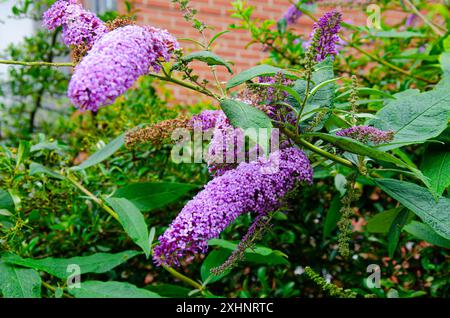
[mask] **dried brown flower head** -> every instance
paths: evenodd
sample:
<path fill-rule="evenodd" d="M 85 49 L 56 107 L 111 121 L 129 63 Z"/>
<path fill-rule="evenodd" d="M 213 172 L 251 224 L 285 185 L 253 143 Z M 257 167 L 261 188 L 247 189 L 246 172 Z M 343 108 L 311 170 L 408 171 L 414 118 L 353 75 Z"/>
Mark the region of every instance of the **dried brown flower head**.
<path fill-rule="evenodd" d="M 80 63 L 83 58 L 87 55 L 89 51 L 92 47 L 93 46 L 86 43 L 84 44 L 78 45 L 72 48 L 72 58 L 74 63 L 76 64 Z"/>
<path fill-rule="evenodd" d="M 137 22 L 128 17 L 117 17 L 117 18 L 111 21 L 109 21 L 105 23 L 108 30 L 111 31 L 112 31 L 118 28 L 130 25 L 135 25 L 136 23 Z"/>
<path fill-rule="evenodd" d="M 147 127 L 134 129 L 126 133 L 125 138 L 125 143 L 128 148 L 131 148 L 140 143 L 149 143 L 154 146 L 158 146 L 166 143 L 170 143 L 172 141 L 170 139 L 174 130 L 179 128 L 192 129 L 192 126 L 189 119 L 183 116 L 173 119 L 165 120 Z"/>

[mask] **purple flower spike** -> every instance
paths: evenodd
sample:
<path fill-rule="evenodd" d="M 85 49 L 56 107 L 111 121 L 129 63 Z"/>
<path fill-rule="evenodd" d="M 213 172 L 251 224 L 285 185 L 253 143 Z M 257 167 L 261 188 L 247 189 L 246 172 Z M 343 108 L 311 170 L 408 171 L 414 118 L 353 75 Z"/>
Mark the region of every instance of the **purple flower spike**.
<path fill-rule="evenodd" d="M 345 129 L 341 130 L 336 133 L 336 136 L 348 137 L 364 143 L 368 143 L 369 141 L 375 144 L 386 143 L 391 142 L 394 136 L 394 131 L 383 131 L 371 126 L 355 126 Z"/>
<path fill-rule="evenodd" d="M 314 24 L 314 30 L 310 38 L 320 29 L 321 34 L 319 40 L 317 44 L 317 50 L 316 61 L 318 62 L 322 61 L 329 55 L 334 56 L 338 54 L 338 49 L 337 45 L 341 44 L 341 40 L 338 34 L 341 28 L 342 17 L 341 13 L 335 10 L 331 10 L 333 11 L 328 12 L 318 20 L 318 22 Z M 311 41 L 305 45 L 310 46 Z"/>
<path fill-rule="evenodd" d="M 62 35 L 63 41 L 67 46 L 74 45 L 79 45 L 86 44 L 91 45 L 96 41 L 104 34 L 108 31 L 104 23 L 93 13 L 86 10 L 74 0 L 67 1 L 59 0 L 48 10 L 43 14 L 43 24 L 48 30 L 52 30 L 62 25 Z"/>
<path fill-rule="evenodd" d="M 284 15 L 287 25 L 291 25 L 296 23 L 298 20 L 303 14 L 301 10 L 299 10 L 295 4 L 292 4 L 288 9 Z"/>
<path fill-rule="evenodd" d="M 68 94 L 73 104 L 81 109 L 96 111 L 100 107 L 110 104 L 132 86 L 139 77 L 148 73 L 152 67 L 155 71 L 161 70 L 158 61 L 168 61 L 174 49 L 179 47 L 177 42 L 168 32 L 154 28 L 137 26 L 133 25 L 116 29 L 102 36 L 93 46 L 86 57 L 77 65 L 69 85 Z"/>
<path fill-rule="evenodd" d="M 313 172 L 308 159 L 302 151 L 295 148 L 288 148 L 271 154 L 268 159 L 262 159 L 249 163 L 242 163 L 234 170 L 229 171 L 209 182 L 202 191 L 195 196 L 183 209 L 167 230 L 159 239 L 160 244 L 154 248 L 154 260 L 156 264 L 174 265 L 179 266 L 181 259 L 206 252 L 208 247 L 208 241 L 213 238 L 217 238 L 222 231 L 238 217 L 245 213 L 252 212 L 258 215 L 263 215 L 279 208 L 285 195 L 295 187 L 298 182 L 312 183 Z M 272 167 L 275 163 L 279 166 L 276 172 L 268 173 L 266 168 Z"/>

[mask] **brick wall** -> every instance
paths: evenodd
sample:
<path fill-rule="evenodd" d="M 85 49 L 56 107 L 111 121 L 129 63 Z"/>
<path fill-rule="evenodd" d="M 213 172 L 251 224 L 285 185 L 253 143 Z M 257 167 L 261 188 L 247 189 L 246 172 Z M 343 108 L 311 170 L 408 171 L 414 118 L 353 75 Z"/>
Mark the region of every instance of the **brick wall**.
<path fill-rule="evenodd" d="M 181 13 L 170 0 L 132 0 L 133 8 L 137 10 L 138 22 L 142 24 L 148 24 L 167 29 L 178 38 L 190 38 L 199 39 L 200 35 L 190 24 L 184 20 Z M 255 65 L 268 55 L 261 51 L 261 46 L 257 44 L 246 48 L 250 40 L 248 32 L 244 30 L 235 30 L 223 36 L 221 40 L 217 42 L 213 51 L 226 60 L 235 62 L 233 68 L 235 72 L 239 72 Z M 198 18 L 207 24 L 214 27 L 216 32 L 227 29 L 229 24 L 237 21 L 229 16 L 232 9 L 231 0 L 191 0 L 191 6 L 199 10 Z M 277 19 L 282 16 L 290 5 L 289 0 L 249 0 L 248 3 L 256 7 L 254 17 L 265 19 Z M 189 103 L 197 102 L 205 98 L 184 88 L 167 86 L 173 93 L 174 100 Z M 353 23 L 363 25 L 367 19 L 363 9 L 359 8 L 351 11 L 343 9 L 344 20 L 349 20 Z M 299 33 L 308 34 L 312 28 L 312 21 L 307 17 L 302 17 L 294 27 Z M 197 73 L 210 78 L 208 68 L 203 64 L 197 63 L 193 65 Z M 197 50 L 191 43 L 180 41 L 186 52 Z M 229 77 L 226 72 L 219 72 L 221 81 L 226 81 Z M 119 3 L 119 10 L 123 10 L 123 3 Z M 321 13 L 328 8 L 321 8 Z"/>

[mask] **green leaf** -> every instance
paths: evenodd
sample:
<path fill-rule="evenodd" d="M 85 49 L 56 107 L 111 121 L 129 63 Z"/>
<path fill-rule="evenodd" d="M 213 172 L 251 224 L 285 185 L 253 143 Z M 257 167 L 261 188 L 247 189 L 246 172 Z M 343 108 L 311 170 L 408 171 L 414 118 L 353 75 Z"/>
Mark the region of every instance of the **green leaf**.
<path fill-rule="evenodd" d="M 15 210 L 15 206 L 14 201 L 11 195 L 6 191 L 0 188 L 0 209 L 8 210 L 8 211 L 12 212 Z"/>
<path fill-rule="evenodd" d="M 155 227 L 152 227 L 149 232 L 149 234 L 148 243 L 150 247 L 154 244 L 153 243 L 156 233 L 156 231 Z"/>
<path fill-rule="evenodd" d="M 111 156 L 117 151 L 124 145 L 124 134 L 122 134 L 104 147 L 97 151 L 81 164 L 77 166 L 70 168 L 74 170 L 79 170 L 86 169 L 99 163 L 107 159 Z"/>
<path fill-rule="evenodd" d="M 223 249 L 214 250 L 210 252 L 203 262 L 201 268 L 201 278 L 204 284 L 210 284 L 218 281 L 230 273 L 230 270 L 227 270 L 219 275 L 215 275 L 211 273 L 211 269 L 218 267 L 224 263 L 228 259 L 231 254 L 230 250 L 221 248 Z"/>
<path fill-rule="evenodd" d="M 448 35 L 443 42 L 444 52 L 440 55 L 439 60 L 442 69 L 443 75 L 443 82 L 449 83 L 450 81 L 450 38 Z"/>
<path fill-rule="evenodd" d="M 38 272 L 32 269 L 28 269 L 20 268 L 9 265 L 5 263 L 0 260 L 0 290 L 4 298 L 41 298 L 41 286 L 42 282 Z"/>
<path fill-rule="evenodd" d="M 323 237 L 324 239 L 330 236 L 332 232 L 336 227 L 339 220 L 341 216 L 340 210 L 342 206 L 340 196 L 336 194 L 331 203 L 327 213 L 324 224 Z"/>
<path fill-rule="evenodd" d="M 57 141 L 52 142 L 44 141 L 32 146 L 31 145 L 30 151 L 31 153 L 43 150 L 59 150 L 66 147 L 59 145 Z"/>
<path fill-rule="evenodd" d="M 335 93 L 336 84 L 334 82 L 333 61 L 329 58 L 328 58 L 315 66 L 315 69 L 312 75 L 312 87 L 310 87 L 310 92 L 315 91 L 314 95 L 310 95 L 302 113 L 302 121 L 303 121 L 313 116 L 313 112 L 319 108 L 330 109 L 334 107 L 333 100 Z M 300 79 L 294 83 L 293 89 L 300 95 L 302 100 L 305 98 L 306 88 L 306 80 Z M 287 101 L 296 108 L 300 108 L 300 105 L 297 100 L 289 96 Z"/>
<path fill-rule="evenodd" d="M 364 144 L 351 138 L 338 136 L 322 133 L 311 133 L 306 135 L 316 137 L 329 142 L 335 145 L 341 149 L 346 151 L 360 155 L 369 157 L 379 161 L 384 162 L 392 163 L 400 167 L 405 168 L 409 170 L 420 180 L 428 187 L 429 185 L 429 180 L 422 173 L 422 172 L 414 167 L 412 167 L 405 162 L 398 158 L 388 153 L 373 147 Z"/>
<path fill-rule="evenodd" d="M 88 256 L 80 256 L 66 259 L 62 258 L 47 258 L 41 259 L 21 258 L 20 256 L 13 254 L 5 254 L 1 259 L 6 263 L 31 268 L 43 271 L 61 279 L 67 279 L 72 273 L 67 271 L 69 266 L 73 264 L 80 266 L 80 274 L 91 273 L 104 273 L 124 263 L 130 259 L 140 254 L 140 252 L 134 251 L 126 251 L 116 254 L 102 253 L 98 253 Z"/>
<path fill-rule="evenodd" d="M 270 248 L 259 246 L 254 247 L 256 248 L 250 249 L 245 250 L 245 260 L 249 262 L 264 264 L 268 265 L 289 264 L 289 262 L 286 255 L 280 251 L 270 249 Z M 217 246 L 233 251 L 237 248 L 238 244 L 228 241 L 220 239 L 213 239 L 208 242 L 210 246 Z"/>
<path fill-rule="evenodd" d="M 403 208 L 404 207 L 400 207 L 394 209 L 388 210 L 377 214 L 368 220 L 367 224 L 367 228 L 368 232 L 375 233 L 388 233 L 391 226 L 399 213 Z"/>
<path fill-rule="evenodd" d="M 159 208 L 161 208 L 173 202 L 176 202 L 190 191 L 197 188 L 197 186 L 189 184 L 164 182 L 152 183 L 138 183 L 130 184 L 123 188 L 117 190 L 112 196 L 116 198 L 124 198 L 130 201 L 142 211 L 150 211 Z"/>
<path fill-rule="evenodd" d="M 64 176 L 38 163 L 33 162 L 30 164 L 29 173 L 30 176 L 44 174 L 48 176 L 56 179 L 60 179 L 60 180 L 64 179 Z"/>
<path fill-rule="evenodd" d="M 220 37 L 225 34 L 229 33 L 231 31 L 229 30 L 226 30 L 222 31 L 214 35 L 209 42 L 208 47 L 212 47 L 210 46 Z"/>
<path fill-rule="evenodd" d="M 227 62 L 217 55 L 210 51 L 200 51 L 198 52 L 194 52 L 182 58 L 183 61 L 188 63 L 194 60 L 200 61 L 212 66 L 216 65 L 225 66 L 230 73 L 233 74 L 233 72 L 230 66 Z"/>
<path fill-rule="evenodd" d="M 443 73 L 443 76 L 447 81 L 450 80 L 450 52 L 446 52 L 442 53 L 439 59 Z"/>
<path fill-rule="evenodd" d="M 403 181 L 392 179 L 376 179 L 375 182 L 381 189 L 417 215 L 427 224 L 433 228 L 437 233 L 447 239 L 450 239 L 450 199 L 441 196 L 437 201 L 432 193 L 426 189 L 415 184 Z"/>
<path fill-rule="evenodd" d="M 375 127 L 385 131 L 392 130 L 395 132 L 394 139 L 389 143 L 378 146 L 380 149 L 387 150 L 396 148 L 411 144 L 422 143 L 429 139 L 439 136 L 446 128 L 450 109 L 450 89 L 443 88 L 437 89 L 419 94 L 404 95 L 390 102 L 377 113 L 377 119 L 373 119 L 371 122 Z"/>
<path fill-rule="evenodd" d="M 254 128 L 272 128 L 272 123 L 269 117 L 265 113 L 258 109 L 245 103 L 239 101 L 228 99 L 226 99 L 221 102 L 221 107 L 224 112 L 232 125 L 243 129 Z"/>
<path fill-rule="evenodd" d="M 147 258 L 148 258 L 151 252 L 151 248 L 149 244 L 149 234 L 147 225 L 145 221 L 144 217 L 137 207 L 131 202 L 126 199 L 122 198 L 107 198 L 106 201 L 114 210 L 119 216 L 119 220 L 123 227 L 126 232 L 130 237 L 138 246 L 142 248 Z"/>
<path fill-rule="evenodd" d="M 128 283 L 122 282 L 111 281 L 107 282 L 97 281 L 87 281 L 81 283 L 81 288 L 69 288 L 68 290 L 70 294 L 77 298 L 160 298 L 161 296 L 157 294 L 146 289 L 139 288 L 134 285 Z"/>
<path fill-rule="evenodd" d="M 30 143 L 27 141 L 20 141 L 20 142 L 16 159 L 16 169 L 19 167 L 22 162 L 28 158 L 30 151 Z"/>
<path fill-rule="evenodd" d="M 287 26 L 287 22 L 286 18 L 282 18 L 278 20 L 277 25 L 278 32 L 281 34 L 284 34 L 286 32 Z"/>
<path fill-rule="evenodd" d="M 411 215 L 412 215 L 408 210 L 403 208 L 399 212 L 394 219 L 389 229 L 388 234 L 388 253 L 390 258 L 392 258 L 397 248 L 400 237 L 401 231 L 405 224 L 407 224 L 411 219 Z"/>
<path fill-rule="evenodd" d="M 423 162 L 421 168 L 425 176 L 426 176 L 430 179 L 430 183 L 432 188 L 438 195 L 442 195 L 444 191 L 450 184 L 450 150 L 447 146 L 429 145 L 424 155 Z"/>
<path fill-rule="evenodd" d="M 262 64 L 264 65 L 259 65 L 246 70 L 238 74 L 229 80 L 226 89 L 230 89 L 251 80 L 256 77 L 263 76 L 269 76 L 274 75 L 278 73 L 285 73 L 286 75 L 290 75 L 286 71 L 280 68 L 268 65 Z"/>
<path fill-rule="evenodd" d="M 9 217 L 13 215 L 12 213 L 5 209 L 0 209 L 0 216 L 4 216 Z"/>
<path fill-rule="evenodd" d="M 450 240 L 444 238 L 436 233 L 431 227 L 426 224 L 417 221 L 413 221 L 406 225 L 403 229 L 407 232 L 412 235 L 419 240 L 423 240 L 434 245 L 446 248 L 450 248 Z"/>
<path fill-rule="evenodd" d="M 342 197 L 346 192 L 347 190 L 346 186 L 347 184 L 347 180 L 345 176 L 339 173 L 334 178 L 334 183 L 336 190 L 338 190 Z"/>
<path fill-rule="evenodd" d="M 55 291 L 55 293 L 54 297 L 59 299 L 63 297 L 64 291 L 64 289 L 60 287 L 57 287 Z"/>
<path fill-rule="evenodd" d="M 158 285 L 150 285 L 145 288 L 149 290 L 156 293 L 162 297 L 175 298 L 188 298 L 191 291 L 190 289 L 183 287 L 175 285 L 169 284 L 160 284 Z"/>

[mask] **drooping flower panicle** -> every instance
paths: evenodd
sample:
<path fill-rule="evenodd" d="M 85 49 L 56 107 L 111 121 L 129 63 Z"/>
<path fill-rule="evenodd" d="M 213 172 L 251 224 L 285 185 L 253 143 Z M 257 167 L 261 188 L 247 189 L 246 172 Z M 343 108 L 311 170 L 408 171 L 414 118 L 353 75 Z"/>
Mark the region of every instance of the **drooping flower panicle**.
<path fill-rule="evenodd" d="M 139 77 L 148 73 L 152 67 L 154 71 L 160 71 L 159 61 L 168 61 L 174 49 L 179 47 L 177 42 L 167 31 L 154 28 L 132 25 L 116 29 L 102 36 L 93 46 L 86 57 L 77 65 L 69 85 L 68 95 L 75 106 L 81 109 L 96 111 L 100 107 L 110 104 L 132 86 Z"/>
<path fill-rule="evenodd" d="M 337 136 L 342 136 L 351 138 L 364 143 L 372 142 L 374 144 L 387 143 L 393 140 L 394 135 L 394 131 L 383 131 L 371 126 L 355 126 L 345 129 L 341 130 L 336 133 Z"/>
<path fill-rule="evenodd" d="M 213 238 L 217 238 L 222 231 L 238 217 L 244 213 L 252 212 L 258 215 L 263 215 L 280 207 L 283 199 L 288 192 L 294 189 L 295 185 L 301 182 L 311 183 L 313 173 L 310 163 L 303 152 L 295 148 L 288 148 L 277 152 L 273 152 L 267 159 L 261 158 L 257 161 L 249 163 L 242 163 L 235 169 L 227 172 L 221 176 L 214 179 L 207 184 L 204 189 L 188 202 L 180 213 L 163 235 L 159 238 L 160 244 L 154 248 L 154 260 L 157 264 L 178 265 L 183 258 L 206 252 L 208 247 L 208 241 Z M 268 169 L 273 169 L 275 163 L 278 169 L 268 173 Z"/>
<path fill-rule="evenodd" d="M 108 30 L 104 22 L 99 19 L 94 13 L 86 10 L 74 0 L 67 1 L 63 0 L 59 0 L 46 11 L 43 16 L 43 24 L 47 29 L 52 30 L 58 27 L 62 26 L 62 38 L 64 43 L 68 46 L 86 45 L 90 46 L 103 35 L 108 32 Z"/>

